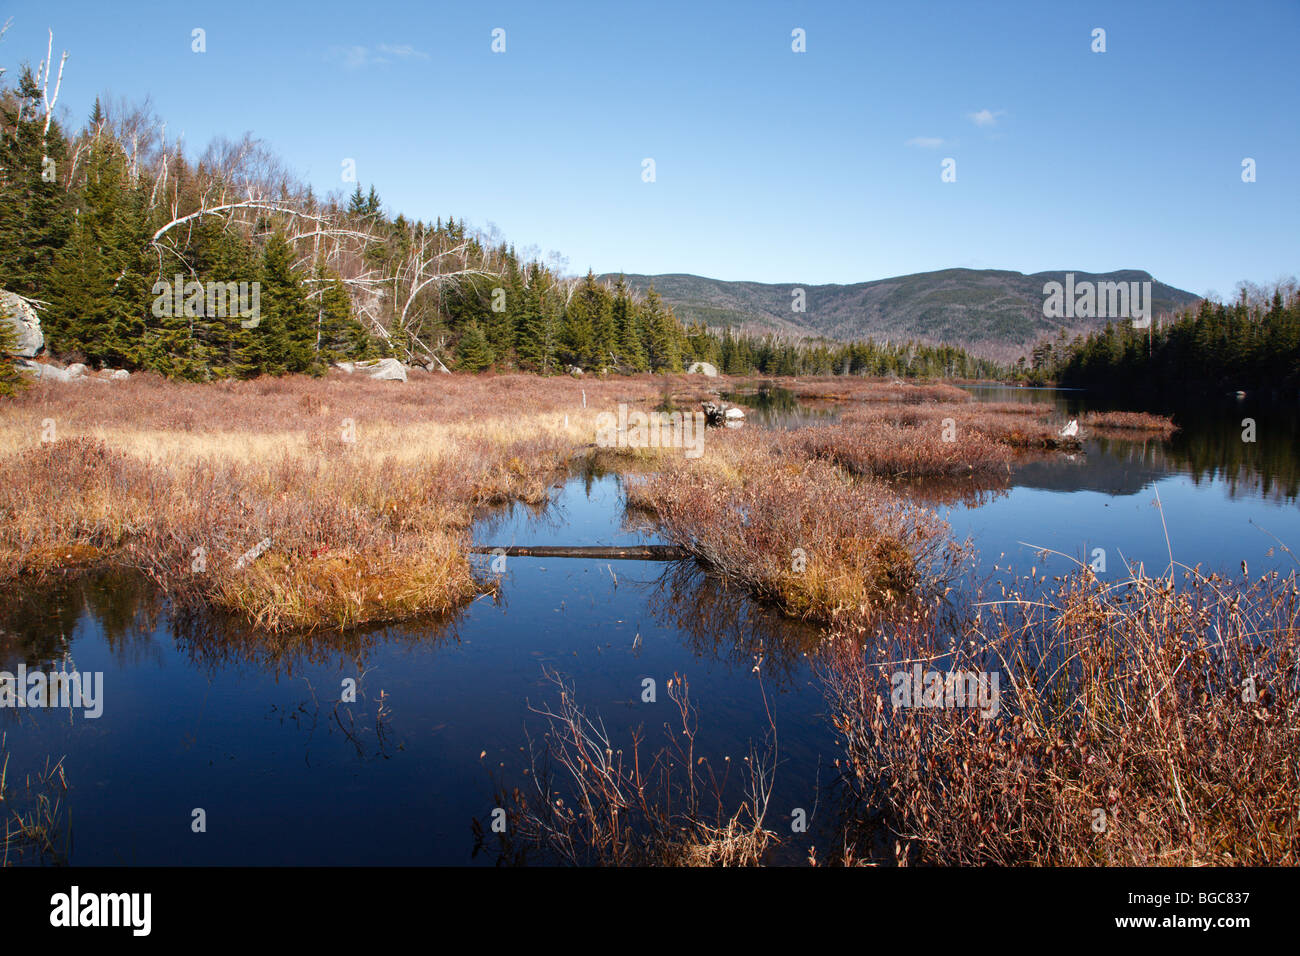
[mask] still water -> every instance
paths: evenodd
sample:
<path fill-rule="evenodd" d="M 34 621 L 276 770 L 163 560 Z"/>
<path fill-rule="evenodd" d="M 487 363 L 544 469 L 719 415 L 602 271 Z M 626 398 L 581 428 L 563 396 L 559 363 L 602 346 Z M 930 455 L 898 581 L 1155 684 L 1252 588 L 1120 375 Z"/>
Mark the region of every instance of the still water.
<path fill-rule="evenodd" d="M 76 710 L 0 709 L 10 791 L 22 797 L 25 776 L 61 758 L 67 788 L 60 796 L 61 849 L 77 864 L 494 864 L 492 849 L 476 853 L 472 823 L 491 819 L 497 783 L 528 786 L 528 740 L 540 738 L 545 726 L 531 709 L 556 699 L 543 668 L 567 675 L 579 701 L 625 745 L 639 725 L 655 750 L 670 715 L 665 683 L 676 675 L 686 676 L 701 717 L 697 747 L 716 767 L 740 760 L 768 734 L 767 707 L 776 724 L 779 763 L 769 825 L 785 840 L 778 859 L 798 863 L 813 845 L 829 850 L 834 749 L 806 654 L 816 634 L 776 616 L 700 573 L 659 563 L 510 557 L 499 596 L 482 598 L 443 620 L 270 644 L 258 635 L 217 620 L 175 620 L 145 582 L 122 573 L 6 592 L 0 611 L 0 671 L 73 669 L 104 674 L 103 715 L 92 720 Z M 1295 567 L 1273 537 L 1300 547 L 1300 441 L 1296 413 L 1244 404 L 1175 415 L 1183 429 L 1167 441 L 1087 438 L 1082 454 L 1045 456 L 1018 465 L 1006 481 L 979 489 L 934 486 L 903 489 L 939 508 L 959 536 L 973 539 L 984 579 L 1000 568 L 1066 570 L 1064 558 L 1042 559 L 1022 541 L 1089 561 L 1103 548 L 1109 574 L 1121 573 L 1125 559 L 1160 571 L 1170 559 L 1221 570 Z M 551 506 L 539 512 L 519 506 L 479 523 L 474 539 L 490 545 L 654 543 L 658 538 L 626 518 L 621 483 L 616 476 L 585 473 L 556 488 Z M 979 401 L 1050 401 L 1064 422 L 1093 407 L 1083 394 L 1024 389 L 971 389 Z M 784 427 L 820 413 L 790 407 L 751 417 L 749 427 Z M 807 834 L 789 832 L 796 807 L 812 820 Z M 338 703 L 346 679 L 359 681 L 356 703 Z M 641 702 L 645 678 L 657 681 L 658 703 Z M 1242 418 L 1255 418 L 1257 442 L 1242 442 Z M 203 810 L 207 832 L 194 832 L 195 810 Z"/>

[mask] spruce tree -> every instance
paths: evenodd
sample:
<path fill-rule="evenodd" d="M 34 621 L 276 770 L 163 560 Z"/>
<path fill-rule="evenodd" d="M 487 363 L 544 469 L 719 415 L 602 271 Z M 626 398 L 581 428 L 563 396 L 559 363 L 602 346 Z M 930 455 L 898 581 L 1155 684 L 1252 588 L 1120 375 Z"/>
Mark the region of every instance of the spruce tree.
<path fill-rule="evenodd" d="M 318 280 L 314 287 L 316 294 L 309 300 L 317 312 L 317 349 L 322 367 L 347 359 L 364 359 L 369 357 L 372 350 L 368 333 L 352 313 L 351 300 L 341 278 L 319 261 L 314 276 Z"/>
<path fill-rule="evenodd" d="M 616 284 L 614 296 L 611 308 L 612 320 L 618 332 L 619 340 L 619 355 L 625 367 L 631 372 L 643 372 L 649 370 L 649 362 L 642 341 L 642 337 L 636 308 L 625 281 L 621 274 Z"/>
<path fill-rule="evenodd" d="M 47 299 L 46 286 L 55 253 L 67 242 L 71 232 L 71 208 L 62 182 L 67 180 L 67 147 L 58 122 L 51 122 L 48 136 L 44 135 L 41 91 L 29 66 L 23 68 L 16 91 L 0 100 L 0 287 L 28 298 Z"/>
<path fill-rule="evenodd" d="M 142 190 L 129 184 L 124 153 L 115 139 L 103 133 L 86 149 L 84 185 L 76 198 L 76 216 L 71 238 L 55 257 L 50 273 L 47 298 L 51 306 L 46 318 L 47 347 L 54 353 L 78 353 L 90 363 L 136 368 L 143 366 L 151 349 L 147 337 L 153 275 L 145 255 L 148 233 Z"/>
<path fill-rule="evenodd" d="M 477 372 L 489 367 L 493 361 L 493 355 L 486 336 L 477 322 L 470 322 L 463 332 L 457 347 L 457 368 L 464 371 Z"/>
<path fill-rule="evenodd" d="M 514 250 L 510 248 L 505 255 L 504 276 L 500 284 L 490 289 L 489 316 L 487 321 L 486 334 L 496 362 L 500 366 L 511 365 L 524 304 L 525 286 Z M 499 287 L 502 293 L 499 297 L 495 291 Z M 498 303 L 503 307 L 499 311 L 495 308 Z"/>
<path fill-rule="evenodd" d="M 10 324 L 4 316 L 0 315 L 0 397 L 12 396 L 22 385 L 23 374 L 18 370 L 16 359 L 12 353 L 16 347 L 16 339 Z"/>
<path fill-rule="evenodd" d="M 675 319 L 663 304 L 652 283 L 647 290 L 642 312 L 642 324 L 645 334 L 646 349 L 649 354 L 651 369 L 656 372 L 680 372 L 682 368 L 679 336 L 680 332 Z"/>
<path fill-rule="evenodd" d="M 544 288 L 547 283 L 546 271 L 539 265 L 535 263 L 524 293 L 522 313 L 516 346 L 521 365 L 530 370 L 543 374 L 550 374 L 555 370 L 557 347 L 556 322 Z"/>
<path fill-rule="evenodd" d="M 298 275 L 292 265 L 292 251 L 284 235 L 277 231 L 268 241 L 263 256 L 260 274 L 260 323 L 254 330 L 256 363 L 260 371 L 267 374 L 277 374 L 301 372 L 318 373 L 323 370 L 323 365 L 315 349 L 316 312 L 307 301 Z"/>

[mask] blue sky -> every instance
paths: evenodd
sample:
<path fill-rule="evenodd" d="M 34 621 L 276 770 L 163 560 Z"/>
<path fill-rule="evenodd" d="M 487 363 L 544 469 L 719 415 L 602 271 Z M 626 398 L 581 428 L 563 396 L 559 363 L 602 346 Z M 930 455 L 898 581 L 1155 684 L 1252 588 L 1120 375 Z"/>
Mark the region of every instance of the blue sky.
<path fill-rule="evenodd" d="M 173 135 L 181 131 L 192 155 L 216 135 L 260 137 L 321 194 L 341 188 L 341 160 L 355 158 L 360 181 L 375 184 L 387 208 L 414 218 L 454 215 L 482 228 L 492 223 L 515 245 L 562 253 L 572 271 L 677 272 L 770 282 L 851 282 L 954 266 L 1020 270 L 1141 268 L 1190 292 L 1230 294 L 1238 280 L 1268 281 L 1300 272 L 1300 82 L 1295 64 L 1300 2 L 942 3 L 354 3 L 96 3 L 6 0 L 0 17 L 14 20 L 0 47 L 0 66 L 42 59 L 51 27 L 57 49 L 70 51 L 60 103 L 79 126 L 97 93 L 151 100 Z M 941 183 L 941 161 L 956 159 L 957 182 Z M 207 53 L 190 51 L 194 27 L 206 30 Z M 1092 53 L 1092 30 L 1106 29 L 1106 53 Z M 1242 183 L 1241 162 L 1256 160 L 1257 182 Z M 506 52 L 493 54 L 491 30 L 506 30 Z M 806 30 L 806 53 L 791 51 L 794 28 Z M 644 158 L 655 159 L 656 182 L 641 181 Z"/>

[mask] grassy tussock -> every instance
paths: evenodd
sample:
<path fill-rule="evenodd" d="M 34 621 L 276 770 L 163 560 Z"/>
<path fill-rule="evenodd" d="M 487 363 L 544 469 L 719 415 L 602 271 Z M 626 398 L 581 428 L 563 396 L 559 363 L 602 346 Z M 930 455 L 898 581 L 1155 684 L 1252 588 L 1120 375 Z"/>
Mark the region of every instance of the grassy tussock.
<path fill-rule="evenodd" d="M 810 428 L 791 433 L 787 440 L 790 447 L 803 455 L 833 463 L 858 476 L 886 478 L 921 478 L 1003 474 L 1014 457 L 1013 448 L 972 429 L 949 430 L 954 440 L 944 440 L 946 425 L 937 419 L 912 425 L 887 421 Z"/>
<path fill-rule="evenodd" d="M 858 475 L 888 478 L 940 478 L 1004 473 L 1022 452 L 1061 449 L 1072 450 L 1081 447 L 1080 439 L 1061 436 L 1062 423 L 1051 421 L 1051 406 L 1010 403 L 984 404 L 978 403 L 932 402 L 912 405 L 862 405 L 845 410 L 838 425 L 792 430 L 784 440 L 791 451 L 830 461 Z"/>
<path fill-rule="evenodd" d="M 933 512 L 912 505 L 879 484 L 854 480 L 827 462 L 784 457 L 774 454 L 764 435 L 726 433 L 713 438 L 701 462 L 669 462 L 662 472 L 629 483 L 628 505 L 653 513 L 665 537 L 686 549 L 730 581 L 781 607 L 787 614 L 828 622 L 838 607 L 880 608 L 920 588 L 933 586 L 952 574 L 962 552 L 950 542 L 947 526 Z"/>
<path fill-rule="evenodd" d="M 1300 767 L 1300 695 L 1297 690 L 1300 637 L 1300 589 L 1297 577 L 1230 580 L 1189 570 L 1179 582 L 1137 574 L 1109 585 L 1083 569 L 1053 587 L 1004 593 L 952 633 L 923 612 L 877 627 L 843 616 L 819 668 L 845 756 L 842 767 L 853 802 L 848 820 L 853 856 L 888 855 L 901 864 L 1165 865 L 1295 865 L 1300 859 Z M 1000 672 L 1000 712 L 985 720 L 976 709 L 895 708 L 889 676 L 919 661 L 928 669 Z"/>
<path fill-rule="evenodd" d="M 1139 412 L 1090 412 L 1083 415 L 1082 424 L 1097 429 L 1151 432 L 1166 437 L 1176 431 L 1177 427 L 1169 417 Z"/>

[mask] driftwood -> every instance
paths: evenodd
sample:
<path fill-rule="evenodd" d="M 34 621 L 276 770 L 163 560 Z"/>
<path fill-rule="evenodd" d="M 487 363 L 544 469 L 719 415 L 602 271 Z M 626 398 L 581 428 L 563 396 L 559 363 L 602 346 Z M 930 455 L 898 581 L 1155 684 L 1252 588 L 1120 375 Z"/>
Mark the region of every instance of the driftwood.
<path fill-rule="evenodd" d="M 500 546 L 480 545 L 469 548 L 472 553 L 487 554 L 503 554 L 509 556 L 644 560 L 668 561 L 686 558 L 690 554 L 683 548 L 670 545 L 581 546 Z"/>

